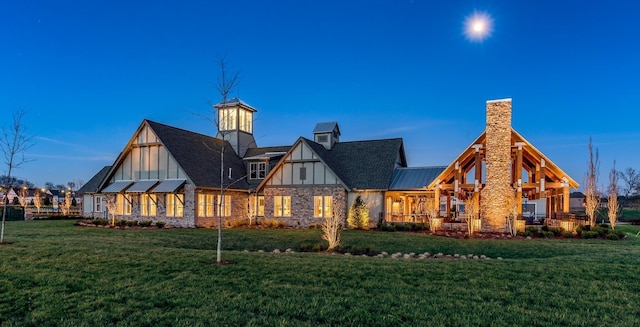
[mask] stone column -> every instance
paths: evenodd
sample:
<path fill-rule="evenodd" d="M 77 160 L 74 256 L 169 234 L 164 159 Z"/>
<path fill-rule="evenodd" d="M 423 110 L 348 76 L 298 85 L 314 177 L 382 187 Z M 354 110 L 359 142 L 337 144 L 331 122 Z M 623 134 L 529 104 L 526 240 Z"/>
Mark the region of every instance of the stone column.
<path fill-rule="evenodd" d="M 505 205 L 508 201 L 508 197 L 513 195 L 513 189 L 511 185 L 511 117 L 512 103 L 511 99 L 487 101 L 486 106 L 486 148 L 485 152 L 486 170 L 486 184 L 481 193 L 481 200 L 482 230 L 489 231 L 504 232 L 506 225 L 506 217 L 508 214 L 508 209 Z"/>

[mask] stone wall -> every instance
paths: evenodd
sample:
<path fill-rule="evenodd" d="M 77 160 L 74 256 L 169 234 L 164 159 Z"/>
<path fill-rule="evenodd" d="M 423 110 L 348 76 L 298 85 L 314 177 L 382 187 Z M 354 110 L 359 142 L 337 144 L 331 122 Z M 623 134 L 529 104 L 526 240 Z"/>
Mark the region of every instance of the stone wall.
<path fill-rule="evenodd" d="M 264 219 L 275 219 L 283 222 L 287 225 L 293 227 L 307 227 L 313 225 L 320 225 L 324 219 L 314 217 L 314 196 L 333 196 L 333 204 L 334 208 L 341 208 L 345 220 L 347 212 L 347 194 L 345 189 L 341 187 L 296 187 L 294 188 L 264 188 L 265 206 L 265 214 Z M 291 196 L 291 217 L 274 217 L 274 197 L 279 195 Z"/>
<path fill-rule="evenodd" d="M 486 108 L 486 152 L 485 156 L 486 162 L 486 183 L 481 192 L 481 205 L 482 227 L 482 231 L 493 231 L 504 232 L 506 225 L 506 217 L 508 214 L 508 210 L 505 205 L 507 201 L 507 197 L 511 195 L 513 191 L 511 184 L 511 116 L 512 106 L 511 99 L 487 101 Z"/>
<path fill-rule="evenodd" d="M 225 195 L 231 195 L 231 216 L 227 217 L 222 217 L 222 227 L 228 227 L 235 221 L 248 221 L 249 195 L 245 192 L 238 192 L 226 191 Z M 196 216 L 195 223 L 196 227 L 213 228 L 217 228 L 218 224 L 218 217 L 197 217 L 197 206 L 196 204 L 194 215 Z M 220 194 L 217 192 L 213 193 L 215 198 Z M 215 213 L 219 208 L 217 202 L 216 204 Z"/>
<path fill-rule="evenodd" d="M 132 194 L 133 201 L 132 206 L 131 215 L 118 215 L 115 217 L 119 220 L 133 220 L 140 221 L 165 222 L 168 226 L 175 227 L 196 227 L 195 220 L 196 211 L 194 186 L 190 184 L 185 184 L 183 192 L 184 196 L 184 206 L 183 211 L 184 213 L 182 217 L 166 217 L 165 194 L 157 194 L 158 198 L 157 200 L 158 204 L 156 208 L 156 216 L 142 216 L 140 206 L 140 196 L 137 194 Z"/>

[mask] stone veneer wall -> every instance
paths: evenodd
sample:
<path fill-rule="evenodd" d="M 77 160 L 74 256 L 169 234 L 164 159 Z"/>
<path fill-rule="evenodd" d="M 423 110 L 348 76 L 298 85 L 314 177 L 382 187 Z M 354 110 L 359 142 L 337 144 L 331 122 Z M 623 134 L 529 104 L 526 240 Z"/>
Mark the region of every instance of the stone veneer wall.
<path fill-rule="evenodd" d="M 511 185 L 511 104 L 511 99 L 487 101 L 486 108 L 486 152 L 485 156 L 486 164 L 486 183 L 481 192 L 481 201 L 482 231 L 489 231 L 504 232 L 506 225 L 506 218 L 508 211 L 505 205 L 507 198 L 513 191 Z"/>
<path fill-rule="evenodd" d="M 168 226 L 175 227 L 196 227 L 195 220 L 195 199 L 194 186 L 190 184 L 185 184 L 183 188 L 184 200 L 184 213 L 182 217 L 166 217 L 165 198 L 165 194 L 157 194 L 158 198 L 158 204 L 156 210 L 156 216 L 143 216 L 141 215 L 139 194 L 132 194 L 133 200 L 131 215 L 119 215 L 115 217 L 120 220 L 131 220 L 142 221 L 165 222 Z"/>
<path fill-rule="evenodd" d="M 226 191 L 225 195 L 231 195 L 231 217 L 222 217 L 222 226 L 227 227 L 232 221 L 241 220 L 248 221 L 248 216 L 249 194 L 245 192 L 238 192 Z M 194 215 L 195 217 L 195 227 L 213 228 L 217 228 L 218 224 L 218 217 L 197 217 L 197 205 L 196 203 Z M 219 192 L 208 192 L 214 194 L 214 198 L 218 198 Z M 217 202 L 215 210 L 217 213 L 218 207 Z M 197 202 L 197 195 L 196 197 L 195 196 Z"/>
<path fill-rule="evenodd" d="M 341 208 L 343 212 L 345 221 L 347 214 L 347 194 L 345 189 L 341 187 L 325 187 L 319 186 L 311 187 L 279 188 L 264 188 L 265 204 L 265 215 L 264 219 L 275 219 L 283 222 L 287 225 L 293 227 L 307 227 L 313 225 L 318 225 L 322 223 L 323 219 L 314 217 L 314 196 L 324 196 L 333 195 L 333 208 Z M 274 196 L 280 196 L 278 195 L 291 196 L 291 217 L 274 217 Z"/>

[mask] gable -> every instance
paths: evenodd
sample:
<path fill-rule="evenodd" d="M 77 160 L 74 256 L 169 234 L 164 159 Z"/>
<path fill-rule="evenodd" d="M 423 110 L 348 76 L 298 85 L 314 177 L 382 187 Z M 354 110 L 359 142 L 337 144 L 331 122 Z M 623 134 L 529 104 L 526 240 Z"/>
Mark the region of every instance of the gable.
<path fill-rule="evenodd" d="M 291 186 L 314 185 L 340 185 L 345 186 L 340 179 L 327 164 L 318 155 L 309 145 L 300 138 L 267 176 L 260 186 Z"/>
<path fill-rule="evenodd" d="M 142 125 L 136 132 L 123 152 L 124 155 L 120 158 L 115 167 L 114 172 L 110 178 L 110 182 L 121 180 L 131 180 L 135 181 L 142 180 L 187 179 L 188 177 L 184 170 L 173 157 L 169 152 L 156 133 L 149 126 L 145 121 Z"/>
<path fill-rule="evenodd" d="M 532 175 L 540 172 L 540 166 L 545 167 L 544 171 L 545 179 L 549 182 L 558 184 L 564 182 L 568 183 L 571 188 L 576 188 L 580 185 L 574 180 L 520 134 L 512 128 L 511 132 L 512 158 L 516 148 L 521 147 L 522 157 L 522 170 L 528 174 Z M 481 168 L 484 173 L 484 153 L 486 146 L 486 132 L 483 132 L 480 136 L 455 159 L 438 177 L 429 184 L 428 188 L 433 189 L 438 184 L 451 184 L 457 179 L 464 180 L 467 173 L 474 170 L 474 166 L 480 161 Z M 473 183 L 471 178 L 467 183 Z M 484 179 L 483 175 L 480 179 Z"/>

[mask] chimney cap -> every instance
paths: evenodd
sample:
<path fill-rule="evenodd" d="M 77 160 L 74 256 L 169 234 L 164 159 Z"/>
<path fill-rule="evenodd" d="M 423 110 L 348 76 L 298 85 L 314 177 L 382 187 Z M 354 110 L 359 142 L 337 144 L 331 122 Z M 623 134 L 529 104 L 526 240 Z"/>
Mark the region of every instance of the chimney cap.
<path fill-rule="evenodd" d="M 507 98 L 503 99 L 499 99 L 491 100 L 487 100 L 486 103 L 504 102 L 512 102 L 512 98 Z"/>

